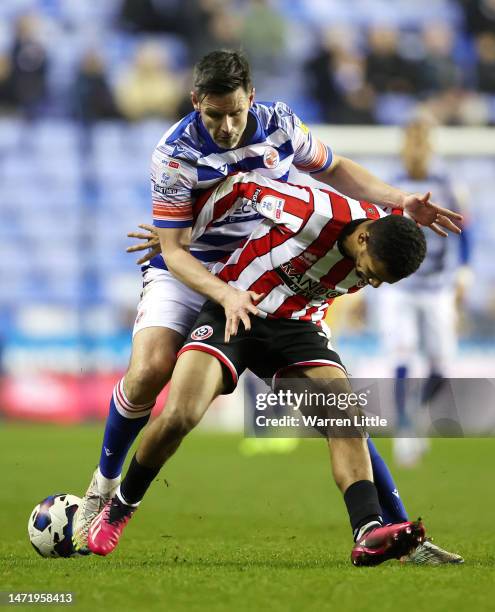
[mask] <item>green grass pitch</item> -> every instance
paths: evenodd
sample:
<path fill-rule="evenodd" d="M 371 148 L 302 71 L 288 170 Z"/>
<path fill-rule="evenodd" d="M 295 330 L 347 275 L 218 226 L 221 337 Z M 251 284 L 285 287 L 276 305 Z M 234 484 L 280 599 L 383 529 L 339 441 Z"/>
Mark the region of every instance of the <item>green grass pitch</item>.
<path fill-rule="evenodd" d="M 287 456 L 265 455 L 247 459 L 238 453 L 239 436 L 193 432 L 152 487 L 143 504 L 126 531 L 118 550 L 108 558 L 40 559 L 29 545 L 26 529 L 29 512 L 42 497 L 55 492 L 82 494 L 96 462 L 101 436 L 101 426 L 60 427 L 4 424 L 1 430 L 2 478 L 1 591 L 45 592 L 73 591 L 77 610 L 226 610 L 314 611 L 369 610 L 495 610 L 494 439 L 436 440 L 422 467 L 412 471 L 394 470 L 403 497 L 412 517 L 423 516 L 428 530 L 438 543 L 464 554 L 465 566 L 432 568 L 403 566 L 393 561 L 376 568 L 354 568 L 350 564 L 351 535 L 343 502 L 332 481 L 325 445 L 321 440 L 304 440 L 295 452 Z M 381 440 L 379 445 L 389 459 L 390 442 Z"/>

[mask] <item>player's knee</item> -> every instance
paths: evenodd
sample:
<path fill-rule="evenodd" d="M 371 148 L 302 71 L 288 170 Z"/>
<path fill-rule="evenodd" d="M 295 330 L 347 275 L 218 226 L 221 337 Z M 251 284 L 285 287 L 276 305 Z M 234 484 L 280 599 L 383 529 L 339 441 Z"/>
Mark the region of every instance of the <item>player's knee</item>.
<path fill-rule="evenodd" d="M 167 406 L 165 409 L 167 413 L 162 426 L 163 435 L 170 439 L 178 440 L 184 437 L 198 424 L 199 420 L 194 411 L 190 410 L 183 406 L 179 407 L 171 407 Z"/>
<path fill-rule="evenodd" d="M 141 362 L 132 364 L 127 373 L 125 379 L 125 389 L 130 401 L 138 403 L 143 396 L 152 392 L 158 394 L 168 381 L 170 379 L 176 360 L 175 354 L 172 353 L 168 354 L 162 354 L 155 356 L 150 356 L 150 359 L 145 362 Z"/>

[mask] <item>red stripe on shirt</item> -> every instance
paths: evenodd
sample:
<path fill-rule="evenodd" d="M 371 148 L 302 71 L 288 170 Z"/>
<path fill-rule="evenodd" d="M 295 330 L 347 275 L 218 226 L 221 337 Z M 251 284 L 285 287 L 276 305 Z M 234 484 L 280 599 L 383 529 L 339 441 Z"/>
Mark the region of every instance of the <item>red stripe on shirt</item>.
<path fill-rule="evenodd" d="M 312 299 L 301 295 L 293 295 L 295 296 L 288 297 L 277 309 L 271 316 L 278 318 L 290 318 L 293 313 L 303 309 L 308 305 L 311 300 Z"/>
<path fill-rule="evenodd" d="M 292 267 L 299 273 L 303 273 L 313 266 L 316 262 L 327 254 L 334 246 L 343 227 L 342 221 L 337 221 L 332 218 L 325 225 L 316 239 L 308 246 L 304 252 L 291 260 Z M 346 200 L 334 193 L 339 199 L 335 201 L 335 205 L 339 210 L 339 215 L 341 218 L 347 215 L 350 220 L 350 208 Z M 330 192 L 325 191 L 329 198 L 331 201 Z M 340 200 L 344 200 L 343 204 Z"/>
<path fill-rule="evenodd" d="M 267 297 L 270 292 L 276 287 L 284 283 L 282 280 L 274 270 L 267 270 L 256 280 L 249 286 L 248 291 L 253 291 L 260 294 L 265 294 L 263 299 Z"/>
<path fill-rule="evenodd" d="M 327 287 L 331 288 L 335 287 L 346 278 L 355 267 L 355 263 L 351 258 L 344 257 L 332 267 L 327 274 L 320 278 L 320 283 Z"/>

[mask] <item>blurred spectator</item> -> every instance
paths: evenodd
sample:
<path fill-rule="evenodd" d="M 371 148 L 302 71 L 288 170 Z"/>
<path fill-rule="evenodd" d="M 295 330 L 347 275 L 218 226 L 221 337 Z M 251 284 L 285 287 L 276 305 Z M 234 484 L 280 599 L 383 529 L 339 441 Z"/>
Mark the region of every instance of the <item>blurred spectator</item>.
<path fill-rule="evenodd" d="M 323 34 L 322 39 L 314 57 L 309 60 L 304 67 L 304 72 L 308 85 L 308 93 L 319 103 L 322 120 L 329 123 L 340 123 L 363 124 L 373 123 L 374 92 L 365 79 L 365 64 L 364 59 L 357 55 L 352 34 L 344 29 L 328 28 Z"/>
<path fill-rule="evenodd" d="M 486 93 L 495 94 L 495 33 L 486 32 L 478 35 L 476 42 L 478 57 L 476 67 L 477 85 L 479 90 Z"/>
<path fill-rule="evenodd" d="M 109 86 L 105 72 L 105 67 L 101 56 L 95 51 L 89 51 L 84 55 L 74 82 L 74 113 L 76 117 L 84 122 L 91 122 L 103 119 L 110 119 L 120 117 L 114 101 L 113 94 Z"/>
<path fill-rule="evenodd" d="M 123 115 L 130 120 L 137 120 L 152 117 L 163 117 L 169 119 L 175 118 L 178 104 L 181 98 L 183 86 L 182 80 L 169 69 L 161 47 L 157 43 L 147 42 L 138 47 L 134 61 L 118 82 L 115 93 L 118 106 Z"/>
<path fill-rule="evenodd" d="M 343 124 L 371 124 L 375 122 L 373 109 L 375 101 L 375 94 L 372 87 L 367 83 L 365 78 L 366 66 L 364 59 L 356 54 L 341 53 L 336 56 L 334 68 L 336 82 L 341 94 L 340 106 L 337 110 L 337 122 Z"/>
<path fill-rule="evenodd" d="M 242 21 L 239 15 L 225 7 L 219 6 L 210 13 L 209 18 L 205 32 L 206 36 L 202 46 L 203 50 L 202 53 L 206 53 L 214 50 L 218 48 L 234 48 L 239 46 L 241 42 L 241 38 L 240 34 Z"/>
<path fill-rule="evenodd" d="M 376 93 L 380 94 L 387 93 L 410 93 L 414 91 L 417 73 L 416 63 L 405 59 L 400 55 L 398 45 L 399 31 L 391 27 L 375 26 L 370 28 L 368 35 L 368 52 L 366 64 L 366 73 L 368 82 L 372 85 Z"/>
<path fill-rule="evenodd" d="M 187 45 L 190 65 L 194 64 L 200 57 L 220 46 L 229 47 L 239 45 L 239 28 L 237 23 L 238 15 L 231 6 L 232 0 L 123 0 L 121 11 L 121 18 L 125 27 L 132 30 L 150 32 L 166 32 L 180 36 Z"/>
<path fill-rule="evenodd" d="M 483 32 L 495 32 L 495 0 L 459 0 L 464 12 L 467 31 L 471 34 L 477 34 Z"/>
<path fill-rule="evenodd" d="M 490 121 L 490 109 L 485 97 L 477 95 L 473 92 L 465 91 L 461 97 L 461 101 L 456 119 L 456 125 L 465 125 L 480 126 L 488 124 Z"/>
<path fill-rule="evenodd" d="M 423 40 L 425 52 L 425 56 L 420 65 L 419 78 L 419 91 L 436 92 L 443 91 L 460 86 L 462 81 L 460 67 L 456 64 L 453 56 L 454 44 L 454 32 L 448 26 L 441 24 L 434 24 L 426 27 L 423 33 Z"/>
<path fill-rule="evenodd" d="M 18 20 L 11 55 L 12 72 L 11 77 L 14 100 L 30 119 L 40 114 L 42 103 L 46 100 L 47 88 L 47 77 L 48 61 L 46 51 L 39 39 L 39 34 L 41 26 L 39 17 L 35 13 L 22 15 Z"/>
<path fill-rule="evenodd" d="M 333 29 L 329 29 L 324 32 L 321 40 L 316 50 L 315 55 L 306 62 L 303 70 L 307 84 L 309 97 L 313 98 L 319 104 L 321 115 L 321 120 L 330 123 L 337 123 L 336 110 L 341 104 L 341 96 L 334 77 L 334 67 L 335 55 L 338 50 L 338 44 L 334 37 Z"/>
<path fill-rule="evenodd" d="M 6 54 L 0 54 L 0 112 L 3 113 L 13 110 L 15 105 L 14 94 L 12 87 L 11 68 L 11 62 L 9 56 Z"/>
<path fill-rule="evenodd" d="M 283 13 L 272 8 L 267 0 L 250 0 L 249 8 L 245 15 L 242 30 L 242 41 L 249 56 L 254 69 L 269 72 L 278 67 L 285 51 L 285 41 L 286 31 Z"/>
<path fill-rule="evenodd" d="M 122 0 L 121 17 L 124 25 L 133 30 L 151 32 L 177 32 L 178 27 L 181 22 L 181 0 Z"/>
<path fill-rule="evenodd" d="M 490 98 L 479 94 L 495 95 L 495 0 L 456 0 L 464 12 L 467 35 L 463 36 L 462 23 L 447 17 L 441 22 L 426 20 L 422 3 L 409 3 L 407 26 L 377 25 L 383 0 L 368 0 L 377 11 L 349 11 L 349 0 L 332 0 L 332 19 L 325 18 L 324 23 L 333 23 L 324 33 L 322 42 L 312 43 L 309 28 L 295 22 L 297 16 L 310 19 L 314 10 L 309 0 L 302 0 L 290 9 L 290 23 L 282 2 L 271 0 L 111 0 L 128 31 L 124 33 L 106 18 L 88 27 L 77 20 L 65 20 L 65 11 L 46 8 L 60 4 L 61 0 L 35 0 L 43 8 L 37 13 L 25 14 L 18 19 L 12 49 L 5 57 L 0 54 L 0 110 L 21 112 L 30 117 L 71 109 L 74 115 L 86 122 L 120 115 L 133 120 L 153 116 L 176 118 L 179 104 L 182 110 L 190 108 L 188 95 L 184 98 L 183 82 L 156 51 L 140 51 L 130 66 L 127 60 L 129 47 L 136 44 L 136 31 L 165 32 L 171 67 L 184 73 L 204 54 L 218 48 L 245 48 L 252 63 L 259 95 L 284 99 L 293 104 L 308 102 L 308 117 L 334 123 L 402 122 L 412 106 L 420 101 L 432 107 L 438 119 L 449 124 L 493 122 L 495 108 Z M 89 54 L 82 62 L 74 78 L 74 58 L 79 57 L 78 49 L 94 45 L 94 26 L 104 35 L 111 83 L 115 83 L 115 71 L 121 67 L 124 75 L 112 93 L 100 58 Z M 453 0 L 444 3 L 452 17 L 459 16 Z M 73 98 L 67 104 L 63 97 L 71 80 Z M 6 17 L 7 28 L 14 29 L 15 16 Z M 300 84 L 305 78 L 308 91 L 301 95 Z M 345 27 L 337 21 L 345 14 Z M 284 78 L 289 64 L 291 79 Z"/>
<path fill-rule="evenodd" d="M 484 125 L 489 123 L 490 115 L 490 109 L 484 97 L 480 96 L 473 92 L 456 89 L 451 89 L 433 96 L 425 102 L 424 107 L 435 119 L 439 124 L 448 125 Z"/>

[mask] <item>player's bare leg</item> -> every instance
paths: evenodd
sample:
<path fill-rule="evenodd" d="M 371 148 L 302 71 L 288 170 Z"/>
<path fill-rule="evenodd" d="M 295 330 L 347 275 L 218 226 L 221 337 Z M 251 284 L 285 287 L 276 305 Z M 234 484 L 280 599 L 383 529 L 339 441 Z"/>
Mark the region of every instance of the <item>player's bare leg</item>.
<path fill-rule="evenodd" d="M 123 463 L 131 445 L 148 420 L 156 398 L 170 379 L 176 360 L 176 354 L 183 342 L 183 336 L 174 330 L 163 327 L 147 327 L 137 332 L 134 337 L 129 367 L 125 376 L 115 387 L 106 426 L 100 462 L 92 477 L 91 481 L 74 520 L 73 543 L 78 550 L 87 550 L 87 539 L 89 526 L 109 499 L 113 496 L 120 482 L 120 475 Z"/>
<path fill-rule="evenodd" d="M 212 402 L 225 388 L 224 373 L 221 363 L 214 357 L 208 354 L 196 351 L 189 351 L 180 356 L 175 369 L 167 403 L 162 413 L 146 430 L 137 452 L 121 485 L 112 499 L 107 502 L 90 527 L 88 537 L 88 544 L 91 551 L 100 555 L 106 555 L 114 550 L 124 529 L 145 493 L 165 462 L 175 453 L 184 438 L 199 422 Z"/>
<path fill-rule="evenodd" d="M 161 468 L 166 461 L 178 448 L 182 440 L 199 422 L 212 402 L 224 390 L 224 374 L 221 363 L 209 354 L 197 351 L 187 351 L 179 358 L 174 374 L 166 406 L 161 414 L 148 428 L 142 440 L 136 453 L 136 457 L 139 463 L 150 468 Z"/>
<path fill-rule="evenodd" d="M 124 379 L 124 390 L 129 401 L 133 404 L 141 405 L 153 402 L 170 379 L 176 362 L 176 355 L 184 341 L 184 337 L 174 330 L 164 327 L 149 327 L 141 330 L 134 336 L 131 356 L 129 366 Z"/>
<path fill-rule="evenodd" d="M 351 554 L 352 562 L 356 565 L 376 565 L 391 558 L 399 559 L 416 549 L 424 540 L 425 532 L 421 523 L 404 522 L 383 527 L 378 494 L 374 485 L 371 462 L 365 435 L 356 428 L 352 433 L 352 437 L 346 437 L 344 431 L 330 430 L 326 432 L 331 457 L 334 480 L 343 494 L 348 511 L 356 543 Z M 339 394 L 347 394 L 353 391 L 344 371 L 338 367 L 326 366 L 305 368 L 295 368 L 288 371 L 288 376 L 295 378 L 309 379 L 315 391 Z M 349 406 L 341 415 L 349 417 L 352 423 L 357 409 Z M 315 407 L 309 407 L 311 413 Z"/>
<path fill-rule="evenodd" d="M 327 440 L 330 452 L 333 477 L 342 494 L 354 483 L 360 480 L 366 480 L 373 481 L 373 473 L 365 436 L 360 434 L 356 431 L 356 437 L 328 437 Z M 346 374 L 341 368 L 330 366 L 316 366 L 318 367 L 292 368 L 283 373 L 283 378 L 310 379 L 316 390 L 320 391 L 323 389 L 327 392 L 338 394 L 345 394 L 353 392 Z M 346 417 L 346 413 L 342 411 L 341 415 Z"/>

